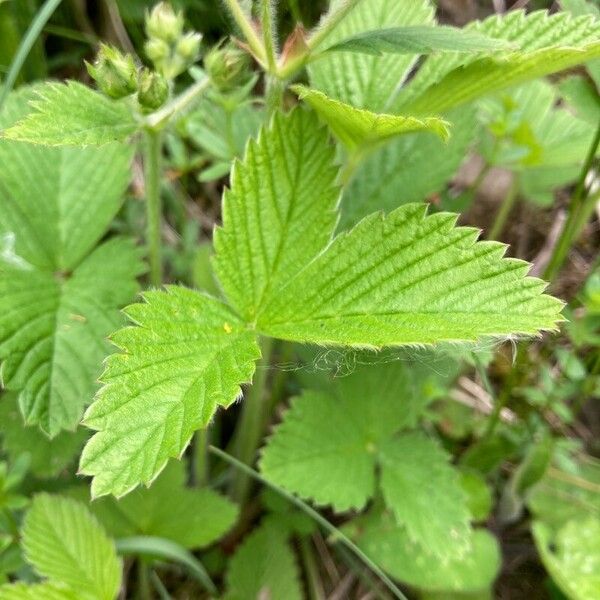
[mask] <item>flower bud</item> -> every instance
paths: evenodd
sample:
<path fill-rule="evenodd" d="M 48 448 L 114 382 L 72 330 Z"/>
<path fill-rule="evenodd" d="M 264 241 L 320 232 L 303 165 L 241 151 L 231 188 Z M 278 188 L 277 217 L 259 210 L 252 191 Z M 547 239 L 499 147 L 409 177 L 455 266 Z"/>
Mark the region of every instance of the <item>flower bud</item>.
<path fill-rule="evenodd" d="M 151 12 L 146 14 L 146 33 L 149 38 L 154 38 L 159 39 L 171 44 L 177 41 L 181 36 L 183 31 L 184 21 L 183 13 L 174 11 L 171 5 L 167 2 L 161 2 L 153 8 Z"/>
<path fill-rule="evenodd" d="M 249 63 L 247 54 L 234 46 L 229 45 L 215 47 L 205 56 L 204 65 L 206 72 L 216 89 L 222 92 L 229 91 L 245 80 L 249 71 L 248 67 Z"/>
<path fill-rule="evenodd" d="M 192 32 L 188 32 L 177 42 L 176 49 L 176 53 L 189 65 L 196 61 L 198 57 L 200 49 L 200 45 L 202 38 L 201 34 Z"/>
<path fill-rule="evenodd" d="M 132 56 L 128 54 L 124 54 L 115 48 L 107 45 L 102 44 L 96 59 L 93 65 L 86 62 L 86 66 L 89 74 L 97 83 L 99 88 L 108 96 L 117 99 L 127 96 L 133 93 L 137 90 L 137 70 Z"/>
<path fill-rule="evenodd" d="M 166 79 L 160 74 L 144 67 L 140 73 L 139 77 L 138 96 L 137 94 L 139 104 L 145 108 L 155 110 L 161 107 L 167 100 L 169 93 L 169 87 Z"/>
<path fill-rule="evenodd" d="M 163 40 L 153 38 L 146 41 L 144 47 L 146 56 L 157 66 L 163 63 L 170 57 L 171 51 L 170 45 Z"/>

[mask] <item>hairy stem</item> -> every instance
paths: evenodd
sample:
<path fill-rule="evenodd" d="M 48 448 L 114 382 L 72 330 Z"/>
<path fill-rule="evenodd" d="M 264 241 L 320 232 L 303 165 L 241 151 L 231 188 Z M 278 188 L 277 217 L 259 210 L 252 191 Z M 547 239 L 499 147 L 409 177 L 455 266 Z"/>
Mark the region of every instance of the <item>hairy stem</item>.
<path fill-rule="evenodd" d="M 251 21 L 251 17 L 245 12 L 237 0 L 223 0 L 229 11 L 243 35 L 250 48 L 258 60 L 264 63 L 266 60 L 266 54 L 264 46 L 259 37 Z"/>
<path fill-rule="evenodd" d="M 267 118 L 269 119 L 276 111 L 281 109 L 283 105 L 283 100 L 285 88 L 285 83 L 273 75 L 267 75 L 266 82 L 266 89 L 265 102 L 267 111 Z"/>
<path fill-rule="evenodd" d="M 268 73 L 275 74 L 277 70 L 277 52 L 276 25 L 273 6 L 271 0 L 261 0 L 261 17 L 263 33 L 263 45 L 265 50 Z"/>
<path fill-rule="evenodd" d="M 144 168 L 146 203 L 146 240 L 150 272 L 150 283 L 154 286 L 160 286 L 162 279 L 161 236 L 161 192 L 160 187 L 161 181 L 162 133 L 146 129 L 144 143 Z"/>
<path fill-rule="evenodd" d="M 272 340 L 264 337 L 261 341 L 261 348 L 262 360 L 256 371 L 255 379 L 249 391 L 248 396 L 244 400 L 241 418 L 238 423 L 235 434 L 235 455 L 243 463 L 250 466 L 255 462 L 256 453 L 262 439 L 269 406 L 266 396 L 266 386 L 268 377 L 272 345 Z M 251 480 L 245 473 L 239 473 L 232 481 L 231 494 L 236 503 L 244 504 L 248 498 Z"/>
<path fill-rule="evenodd" d="M 593 164 L 600 142 L 600 122 L 591 145 L 570 204 L 568 216 L 561 234 L 544 274 L 544 278 L 550 281 L 554 280 L 564 263 L 572 246 L 577 240 L 590 215 L 590 201 L 586 194 L 586 181 Z"/>
<path fill-rule="evenodd" d="M 308 47 L 312 50 L 318 48 L 335 29 L 351 10 L 352 10 L 363 0 L 346 0 L 339 3 L 336 9 L 328 13 L 307 41 Z"/>
<path fill-rule="evenodd" d="M 516 177 L 512 182 L 507 194 L 502 203 L 497 213 L 492 226 L 487 236 L 489 240 L 497 239 L 502 232 L 518 198 L 518 183 Z"/>

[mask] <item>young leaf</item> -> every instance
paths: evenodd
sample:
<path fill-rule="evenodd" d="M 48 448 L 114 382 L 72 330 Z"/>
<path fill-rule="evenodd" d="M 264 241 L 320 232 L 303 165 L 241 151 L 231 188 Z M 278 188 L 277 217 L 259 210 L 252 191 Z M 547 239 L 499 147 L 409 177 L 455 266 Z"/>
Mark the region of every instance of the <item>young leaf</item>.
<path fill-rule="evenodd" d="M 81 449 L 87 437 L 87 433 L 83 427 L 74 432 L 63 431 L 51 440 L 37 428 L 25 426 L 16 399 L 16 395 L 10 394 L 4 394 L 0 402 L 0 429 L 2 440 L 2 448 L 12 461 L 22 454 L 28 454 L 30 461 L 30 470 L 33 475 L 42 478 L 51 478 L 56 476 L 74 461 L 75 457 Z"/>
<path fill-rule="evenodd" d="M 543 294 L 544 282 L 526 276 L 529 265 L 523 261 L 503 258 L 505 246 L 494 242 L 476 242 L 478 232 L 473 228 L 455 227 L 456 216 L 444 213 L 426 216 L 427 207 L 410 203 L 387 215 L 375 214 L 365 219 L 349 232 L 338 235 L 330 245 L 275 293 L 258 317 L 258 328 L 263 334 L 288 340 L 336 345 L 381 347 L 385 346 L 475 339 L 482 335 L 535 334 L 538 330 L 554 329 L 560 318 L 561 302 Z"/>
<path fill-rule="evenodd" d="M 267 521 L 246 538 L 230 562 L 226 578 L 227 588 L 225 600 L 245 600 L 251 598 L 268 598 L 274 600 L 300 600 L 303 596 L 300 580 L 300 576 L 294 555 L 287 542 L 285 529 L 278 528 L 276 524 Z"/>
<path fill-rule="evenodd" d="M 420 389 L 433 375 L 425 369 L 417 369 L 415 373 L 407 366 L 400 362 L 363 368 L 329 385 L 329 392 L 307 391 L 296 399 L 264 449 L 261 461 L 261 470 L 264 476 L 283 488 L 324 505 L 330 503 L 337 512 L 363 508 L 375 492 L 375 469 L 379 466 L 384 499 L 400 523 L 406 526 L 410 536 L 432 555 L 443 556 L 447 555 L 447 536 L 452 535 L 456 551 L 467 552 L 469 537 L 469 513 L 457 473 L 447 463 L 447 457 L 436 444 L 417 433 L 394 436 L 396 432 L 416 422 L 415 412 L 424 405 Z"/>
<path fill-rule="evenodd" d="M 343 230 L 352 226 L 372 212 L 379 210 L 390 211 L 401 204 L 423 201 L 442 190 L 457 171 L 467 156 L 480 128 L 473 107 L 462 107 L 445 115 L 445 119 L 452 124 L 452 135 L 447 143 L 434 136 L 428 135 L 409 135 L 393 140 L 364 159 L 349 184 L 344 190 L 341 206 L 342 210 L 339 229 Z"/>
<path fill-rule="evenodd" d="M 33 112 L 22 120 L 2 132 L 0 137 L 49 146 L 77 145 L 82 146 L 92 145 L 96 146 L 126 139 L 138 130 L 138 126 L 126 101 L 115 101 L 76 81 L 70 81 L 65 84 L 59 83 L 48 83 L 35 89 L 39 99 L 32 101 Z"/>
<path fill-rule="evenodd" d="M 332 52 L 324 55 L 308 67 L 311 86 L 325 93 L 330 97 L 360 108 L 364 108 L 377 112 L 387 112 L 389 102 L 417 60 L 418 54 L 401 56 L 390 54 L 382 56 L 340 52 Z M 361 0 L 343 20 L 328 38 L 332 46 L 360 33 L 379 30 L 383 28 L 433 24 L 434 18 L 434 10 L 429 0 Z M 331 0 L 332 7 L 344 0 Z"/>
<path fill-rule="evenodd" d="M 51 583 L 65 584 L 76 592 L 78 598 L 93 600 L 112 600 L 116 597 L 121 581 L 121 563 L 117 557 L 114 545 L 97 521 L 82 504 L 73 500 L 47 494 L 40 494 L 35 497 L 24 522 L 22 542 L 26 559 L 40 576 L 48 578 Z"/>
<path fill-rule="evenodd" d="M 260 355 L 255 334 L 229 309 L 219 301 L 184 288 L 169 286 L 166 291 L 151 291 L 144 294 L 145 303 L 131 306 L 125 311 L 138 326 L 122 329 L 113 336 L 113 342 L 125 352 L 108 357 L 102 380 L 105 384 L 86 413 L 84 424 L 98 431 L 83 450 L 80 469 L 83 474 L 93 475 L 92 497 L 110 494 L 121 497 L 140 483 L 150 484 L 172 457 L 180 457 L 195 430 L 207 426 L 218 405 L 228 407 L 240 394 L 240 384 L 251 381 L 255 361 Z"/>
<path fill-rule="evenodd" d="M 409 135 L 390 142 L 365 158 L 344 190 L 339 230 L 348 229 L 370 213 L 379 210 L 391 211 L 401 204 L 423 201 L 442 190 L 457 171 L 464 160 L 480 129 L 474 110 L 470 108 L 452 111 L 446 115 L 447 120 L 452 123 L 452 135 L 446 144 L 433 136 Z M 435 159 L 432 163 L 432 155 Z"/>
<path fill-rule="evenodd" d="M 357 52 L 379 56 L 387 53 L 398 54 L 428 54 L 440 52 L 490 52 L 495 50 L 504 49 L 510 45 L 506 41 L 489 37 L 480 33 L 446 26 L 409 26 L 405 27 L 393 27 L 374 30 L 357 34 L 328 47 L 327 51 Z"/>
<path fill-rule="evenodd" d="M 430 554 L 442 557 L 448 557 L 448 537 L 452 538 L 455 552 L 463 556 L 469 548 L 469 513 L 466 503 L 466 497 L 460 485 L 458 472 L 448 464 L 448 457 L 438 444 L 419 433 L 407 433 L 390 440 L 383 445 L 380 452 L 381 470 L 381 487 L 386 504 L 391 509 L 399 524 L 404 525 L 410 540 L 416 542 Z"/>
<path fill-rule="evenodd" d="M 570 68 L 600 55 L 600 21 L 587 16 L 574 18 L 564 12 L 549 16 L 546 11 L 538 11 L 528 14 L 523 11 L 511 11 L 502 16 L 492 16 L 482 22 L 475 22 L 465 28 L 467 32 L 476 32 L 517 45 L 520 49 L 503 52 L 498 56 L 482 56 L 455 53 L 430 57 L 394 103 L 395 111 L 405 114 L 423 114 L 442 113 L 453 107 L 461 105 L 504 88 Z"/>
<path fill-rule="evenodd" d="M 79 600 L 82 598 L 76 592 L 62 585 L 47 583 L 31 585 L 27 585 L 22 583 L 17 583 L 0 586 L 0 600 Z"/>
<path fill-rule="evenodd" d="M 311 105 L 325 123 L 329 126 L 336 137 L 351 151 L 355 151 L 371 147 L 403 134 L 420 131 L 424 131 L 434 133 L 446 141 L 450 135 L 448 123 L 441 119 L 434 117 L 420 119 L 386 114 L 377 114 L 364 109 L 359 109 L 339 101 L 331 99 L 321 92 L 297 84 L 291 88 L 298 94 L 300 99 Z"/>
<path fill-rule="evenodd" d="M 597 597 L 600 589 L 600 519 L 596 518 L 568 521 L 554 536 L 551 527 L 542 522 L 536 522 L 533 526 L 533 532 L 535 541 L 545 567 L 562 591 L 572 600 L 592 600 Z"/>
<path fill-rule="evenodd" d="M 397 524 L 389 514 L 374 510 L 371 513 L 354 521 L 350 526 L 356 530 L 355 540 L 364 552 L 373 560 L 395 578 L 412 586 L 429 591 L 452 592 L 474 592 L 486 590 L 492 585 L 501 564 L 499 548 L 495 539 L 488 531 L 480 529 L 474 530 L 469 541 L 470 551 L 465 555 L 454 550 L 452 537 L 447 536 L 447 551 L 443 560 L 425 551 L 419 544 L 412 542 L 405 529 Z"/>
<path fill-rule="evenodd" d="M 234 164 L 231 189 L 226 191 L 223 200 L 223 226 L 215 231 L 214 242 L 216 252 L 215 271 L 229 301 L 246 320 L 254 321 L 258 312 L 277 287 L 301 269 L 306 260 L 315 257 L 331 238 L 337 218 L 335 211 L 339 194 L 335 186 L 336 170 L 333 165 L 334 149 L 328 142 L 326 129 L 320 126 L 314 114 L 298 109 L 287 116 L 276 114 L 269 128 L 261 131 L 258 140 L 249 143 L 244 161 Z"/>
<path fill-rule="evenodd" d="M 193 549 L 207 546 L 220 538 L 235 524 L 238 514 L 237 507 L 228 500 L 210 489 L 193 489 L 186 487 L 185 463 L 179 461 L 170 462 L 149 488 L 139 488 L 120 500 L 109 497 L 98 499 L 90 504 L 90 509 L 98 518 L 110 534 L 116 537 L 126 537 L 142 535 L 169 539 L 188 549 Z M 82 497 L 87 500 L 90 492 L 85 488 Z"/>

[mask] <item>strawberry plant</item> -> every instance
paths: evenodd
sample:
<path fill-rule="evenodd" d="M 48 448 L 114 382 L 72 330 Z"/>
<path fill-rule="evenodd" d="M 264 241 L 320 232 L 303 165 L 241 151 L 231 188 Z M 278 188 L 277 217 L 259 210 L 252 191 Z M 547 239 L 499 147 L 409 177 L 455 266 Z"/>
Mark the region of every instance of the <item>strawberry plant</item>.
<path fill-rule="evenodd" d="M 511 584 L 501 572 L 518 534 L 545 570 L 547 592 L 579 600 L 596 599 L 599 522 L 594 400 L 600 395 L 596 241 L 580 244 L 597 202 L 598 106 L 597 63 L 600 58 L 600 23 L 594 3 L 567 1 L 561 11 L 515 9 L 470 22 L 462 28 L 439 24 L 431 0 L 336 0 L 311 8 L 291 2 L 225 0 L 217 6 L 106 2 L 112 33 L 68 76 L 21 84 L 19 71 L 42 29 L 62 32 L 64 44 L 88 43 L 95 24 L 83 6 L 48 0 L 34 18 L 8 70 L 0 96 L 0 281 L 1 440 L 0 599 L 225 598 L 234 600 L 344 597 L 485 598 Z M 531 272 L 528 253 L 493 240 L 510 228 L 516 199 L 527 198 L 546 220 L 557 195 L 570 198 Z M 477 220 L 485 180 L 500 167 L 511 176 L 511 185 L 482 241 Z M 456 193 L 452 182 L 471 155 L 484 159 L 478 177 Z M 573 284 L 563 273 L 575 247 L 586 255 L 587 273 Z"/>

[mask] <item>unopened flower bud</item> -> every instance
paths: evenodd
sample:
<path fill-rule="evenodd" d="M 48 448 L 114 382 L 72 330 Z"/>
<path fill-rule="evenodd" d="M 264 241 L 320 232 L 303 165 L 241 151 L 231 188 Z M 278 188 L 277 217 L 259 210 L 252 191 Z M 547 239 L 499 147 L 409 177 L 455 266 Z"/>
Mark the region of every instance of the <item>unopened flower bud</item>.
<path fill-rule="evenodd" d="M 124 54 L 115 48 L 107 45 L 103 44 L 93 65 L 88 63 L 86 65 L 89 74 L 97 83 L 99 88 L 108 96 L 117 99 L 127 96 L 133 93 L 137 90 L 137 70 L 132 56 L 128 54 Z"/>
<path fill-rule="evenodd" d="M 170 45 L 163 40 L 155 38 L 147 40 L 144 46 L 146 56 L 157 66 L 162 63 L 170 57 L 171 51 Z"/>
<path fill-rule="evenodd" d="M 249 61 L 247 54 L 234 46 L 230 45 L 220 46 L 214 48 L 205 56 L 204 65 L 207 74 L 215 87 L 220 91 L 225 92 L 230 90 L 247 78 Z"/>
<path fill-rule="evenodd" d="M 153 110 L 160 108 L 167 100 L 169 93 L 169 87 L 166 79 L 160 74 L 144 67 L 140 73 L 139 78 L 138 101 L 141 106 Z"/>
<path fill-rule="evenodd" d="M 185 61 L 189 64 L 195 62 L 198 57 L 202 38 L 201 34 L 192 32 L 188 32 L 179 40 L 176 46 L 176 53 Z"/>
<path fill-rule="evenodd" d="M 150 12 L 146 14 L 146 32 L 148 37 L 160 39 L 172 44 L 178 40 L 182 35 L 184 23 L 184 18 L 182 12 L 175 12 L 172 7 L 168 2 L 160 2 Z"/>

